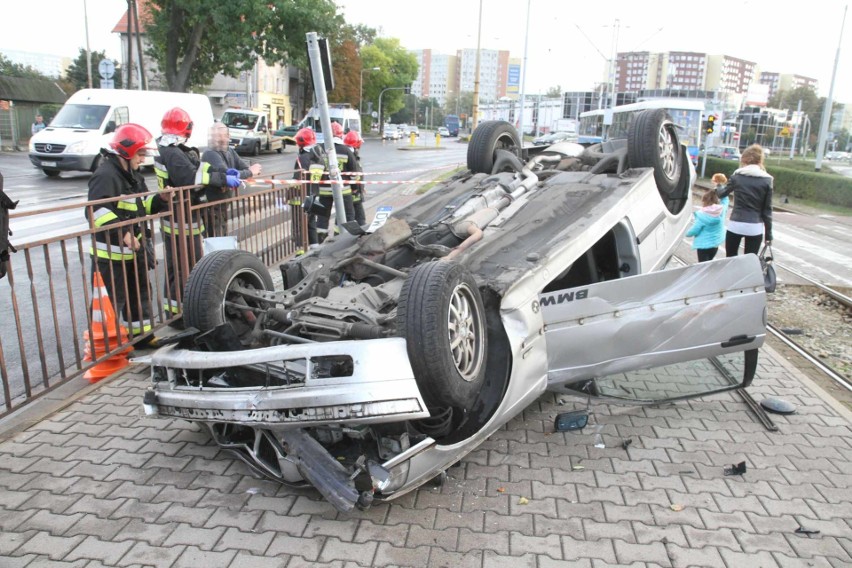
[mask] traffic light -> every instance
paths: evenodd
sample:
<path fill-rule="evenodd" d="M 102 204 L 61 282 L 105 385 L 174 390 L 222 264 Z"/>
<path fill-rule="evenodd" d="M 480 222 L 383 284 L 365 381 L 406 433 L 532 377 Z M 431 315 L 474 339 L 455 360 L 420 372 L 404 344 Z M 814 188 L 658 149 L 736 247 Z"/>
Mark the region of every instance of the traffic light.
<path fill-rule="evenodd" d="M 708 135 L 714 132 L 715 127 L 716 115 L 709 115 L 705 123 L 705 131 Z"/>

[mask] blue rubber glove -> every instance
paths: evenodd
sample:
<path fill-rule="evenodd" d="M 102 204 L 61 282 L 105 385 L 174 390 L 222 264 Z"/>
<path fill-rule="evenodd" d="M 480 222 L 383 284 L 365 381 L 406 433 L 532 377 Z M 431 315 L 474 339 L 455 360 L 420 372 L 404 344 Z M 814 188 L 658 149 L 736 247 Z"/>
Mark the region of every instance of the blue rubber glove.
<path fill-rule="evenodd" d="M 241 182 L 240 181 L 239 177 L 234 175 L 227 175 L 226 178 L 226 182 L 228 186 L 228 187 L 233 188 L 239 187 Z"/>
<path fill-rule="evenodd" d="M 226 170 L 226 175 L 231 176 L 235 176 L 239 177 L 240 175 L 240 171 L 236 169 L 232 168 L 230 168 Z"/>

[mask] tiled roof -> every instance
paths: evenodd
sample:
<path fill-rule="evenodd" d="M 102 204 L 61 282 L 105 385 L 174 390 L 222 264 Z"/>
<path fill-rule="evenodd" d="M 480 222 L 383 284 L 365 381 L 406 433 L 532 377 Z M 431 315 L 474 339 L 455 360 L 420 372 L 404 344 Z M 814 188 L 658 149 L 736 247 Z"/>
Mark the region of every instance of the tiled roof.
<path fill-rule="evenodd" d="M 139 28 L 141 33 L 145 33 L 146 24 L 151 21 L 151 17 L 150 13 L 152 8 L 149 4 L 148 0 L 136 0 L 137 12 L 139 16 Z M 126 11 L 113 29 L 111 33 L 121 33 L 126 34 L 128 26 L 128 12 Z"/>

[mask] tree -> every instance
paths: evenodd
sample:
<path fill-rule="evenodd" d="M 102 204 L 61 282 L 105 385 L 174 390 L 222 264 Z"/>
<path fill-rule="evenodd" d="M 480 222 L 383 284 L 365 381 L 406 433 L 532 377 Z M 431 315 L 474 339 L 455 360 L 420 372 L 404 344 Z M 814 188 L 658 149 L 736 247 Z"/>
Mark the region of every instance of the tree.
<path fill-rule="evenodd" d="M 376 33 L 374 29 L 360 24 L 356 26 L 347 24 L 331 37 L 331 47 L 335 82 L 335 91 L 329 95 L 330 101 L 337 102 L 349 102 L 355 109 L 360 105 L 359 96 L 361 76 L 360 72 L 363 68 L 362 60 L 359 51 L 362 46 L 374 40 Z"/>
<path fill-rule="evenodd" d="M 15 63 L 0 53 L 0 76 L 37 79 L 52 79 L 30 66 L 16 63 Z"/>
<path fill-rule="evenodd" d="M 560 98 L 562 95 L 562 90 L 560 84 L 555 86 L 551 87 L 546 91 L 545 96 L 547 98 Z"/>
<path fill-rule="evenodd" d="M 268 63 L 292 64 L 307 69 L 306 32 L 316 32 L 321 36 L 330 37 L 343 26 L 343 19 L 332 0 L 231 0 L 225 3 L 218 0 L 149 0 L 151 20 L 145 27 L 152 47 L 145 53 L 154 60 L 163 71 L 168 88 L 173 91 L 185 92 L 208 85 L 218 72 L 232 77 L 252 68 L 257 57 L 261 57 Z"/>
<path fill-rule="evenodd" d="M 71 64 L 66 71 L 65 80 L 72 86 L 74 91 L 88 87 L 88 67 L 86 49 L 80 48 L 78 56 Z M 93 87 L 98 89 L 100 82 L 100 77 L 98 69 L 101 61 L 107 57 L 104 51 L 91 51 L 92 77 Z M 118 71 L 116 71 L 113 78 L 115 88 L 122 88 L 122 74 Z"/>
<path fill-rule="evenodd" d="M 403 87 L 412 83 L 417 78 L 418 68 L 416 57 L 401 46 L 399 40 L 395 38 L 377 38 L 370 44 L 362 47 L 360 55 L 363 68 L 379 67 L 381 70 L 365 73 L 364 82 L 364 101 L 374 101 L 374 107 L 378 107 L 379 97 L 383 90 L 389 87 Z M 401 109 L 405 106 L 404 100 L 405 96 L 402 89 L 385 91 L 382 97 L 382 115 L 387 116 Z"/>

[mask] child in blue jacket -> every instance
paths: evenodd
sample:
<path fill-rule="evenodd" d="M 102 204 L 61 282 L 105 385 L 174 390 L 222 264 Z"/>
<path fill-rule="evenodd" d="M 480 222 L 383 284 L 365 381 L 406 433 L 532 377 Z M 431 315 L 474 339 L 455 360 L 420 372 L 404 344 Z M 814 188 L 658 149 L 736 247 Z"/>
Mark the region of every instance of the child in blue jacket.
<path fill-rule="evenodd" d="M 694 213 L 693 224 L 686 233 L 686 237 L 694 237 L 692 248 L 697 251 L 698 261 L 703 262 L 713 260 L 718 250 L 718 246 L 725 241 L 725 216 L 727 212 L 729 200 L 727 196 L 720 200 L 715 190 L 707 190 L 702 197 L 702 207 Z M 719 187 L 727 182 L 727 178 L 722 174 L 716 173 L 712 179 Z"/>

